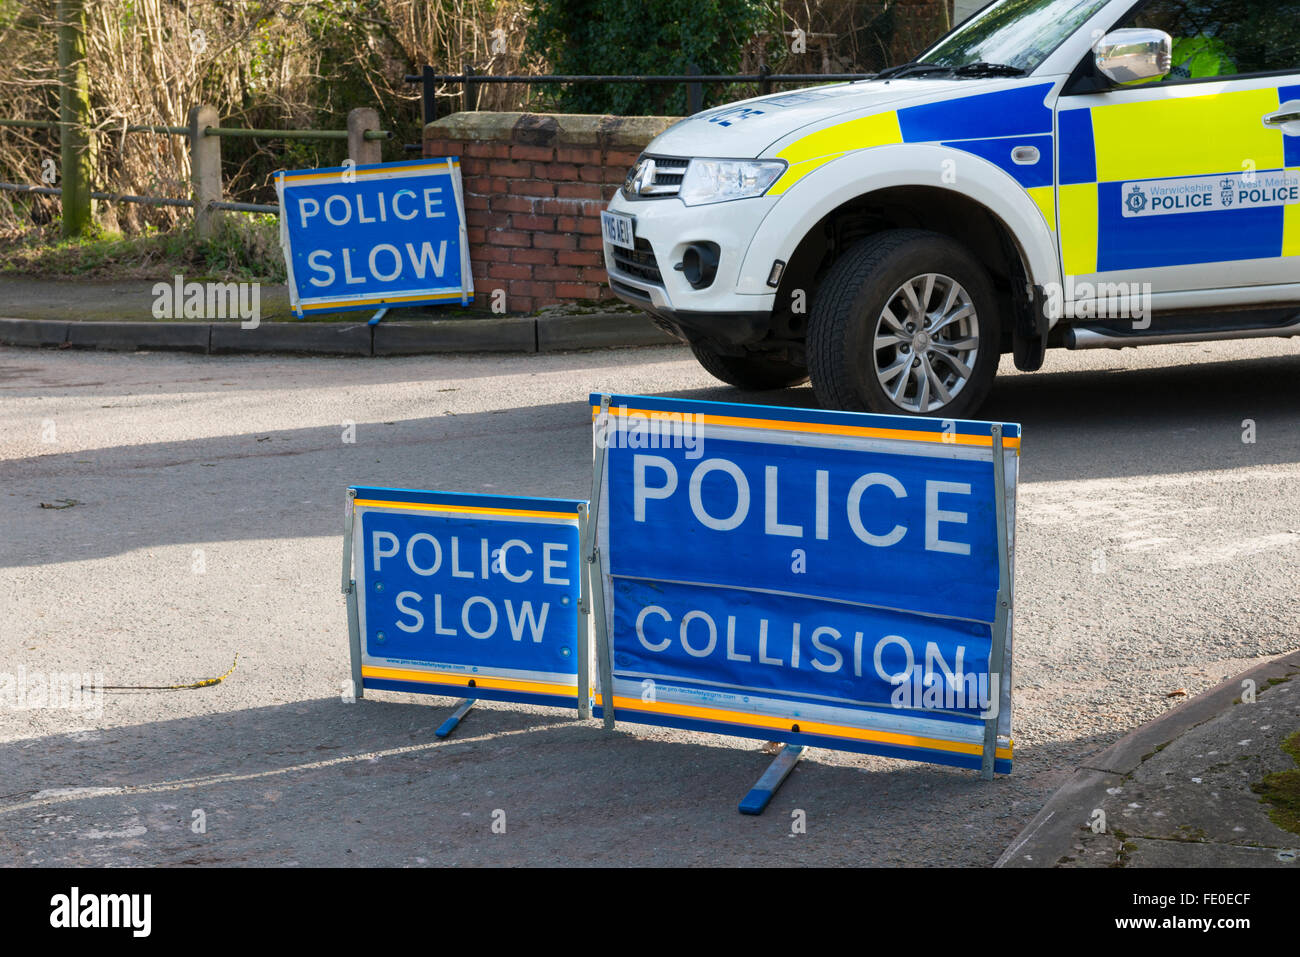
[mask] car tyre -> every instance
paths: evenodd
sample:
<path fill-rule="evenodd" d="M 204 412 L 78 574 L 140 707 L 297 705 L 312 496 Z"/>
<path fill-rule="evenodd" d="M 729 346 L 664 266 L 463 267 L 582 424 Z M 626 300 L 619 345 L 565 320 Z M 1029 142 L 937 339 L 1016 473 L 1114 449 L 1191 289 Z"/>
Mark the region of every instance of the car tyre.
<path fill-rule="evenodd" d="M 780 359 L 759 354 L 740 356 L 723 355 L 700 343 L 692 343 L 691 348 L 696 358 L 704 369 L 719 380 L 741 389 L 756 391 L 774 390 L 799 385 L 809 379 L 807 368 Z"/>
<path fill-rule="evenodd" d="M 809 317 L 808 361 L 814 391 L 823 408 L 962 419 L 976 412 L 988 395 L 1000 360 L 1001 330 L 997 299 L 987 271 L 965 246 L 940 233 L 904 228 L 875 234 L 850 247 L 830 270 L 815 295 Z"/>

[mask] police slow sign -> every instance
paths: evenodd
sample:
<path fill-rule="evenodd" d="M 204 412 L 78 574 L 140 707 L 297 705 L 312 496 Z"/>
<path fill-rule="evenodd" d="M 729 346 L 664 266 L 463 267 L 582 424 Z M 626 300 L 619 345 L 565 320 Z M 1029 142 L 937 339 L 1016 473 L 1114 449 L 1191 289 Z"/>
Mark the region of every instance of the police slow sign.
<path fill-rule="evenodd" d="M 585 627 L 580 630 L 578 608 L 580 592 L 579 531 L 583 503 L 568 500 L 493 496 L 357 486 L 350 490 L 350 560 L 355 579 L 353 668 L 361 687 L 571 707 L 579 705 L 578 673 L 586 652 Z"/>
<path fill-rule="evenodd" d="M 594 699 L 602 709 L 610 699 L 617 719 L 901 757 L 1004 773 L 1010 771 L 1010 566 L 1019 426 L 595 394 L 597 468 L 604 468 L 597 527 L 611 664 Z"/>
<path fill-rule="evenodd" d="M 409 306 L 473 300 L 473 288 L 464 221 L 459 160 L 451 158 L 279 173 L 276 184 L 281 206 L 281 239 L 287 266 L 292 308 L 299 315 L 362 308 L 368 306 Z"/>

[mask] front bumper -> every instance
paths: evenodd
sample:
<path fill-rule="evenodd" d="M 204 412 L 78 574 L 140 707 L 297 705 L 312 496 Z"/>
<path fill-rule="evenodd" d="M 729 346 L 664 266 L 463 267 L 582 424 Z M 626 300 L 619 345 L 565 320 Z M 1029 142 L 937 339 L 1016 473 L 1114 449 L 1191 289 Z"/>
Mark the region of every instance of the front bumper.
<path fill-rule="evenodd" d="M 619 192 L 608 206 L 609 210 L 633 217 L 638 250 L 631 254 L 605 241 L 603 251 L 611 288 L 619 298 L 658 317 L 676 333 L 688 339 L 708 339 L 736 346 L 761 341 L 768 333 L 776 291 L 739 273 L 753 235 L 777 199 L 764 197 L 709 205 L 688 207 L 676 198 L 629 201 Z M 716 277 L 706 288 L 695 290 L 676 267 L 690 243 L 715 242 L 720 250 Z"/>

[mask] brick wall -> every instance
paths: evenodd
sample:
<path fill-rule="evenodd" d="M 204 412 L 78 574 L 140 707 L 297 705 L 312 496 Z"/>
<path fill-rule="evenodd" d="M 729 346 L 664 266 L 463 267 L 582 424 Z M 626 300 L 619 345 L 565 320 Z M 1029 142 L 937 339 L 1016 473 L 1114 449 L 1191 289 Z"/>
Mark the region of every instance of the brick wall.
<path fill-rule="evenodd" d="M 677 118 L 463 112 L 440 119 L 424 128 L 424 156 L 461 156 L 468 241 L 477 299 L 491 306 L 494 290 L 504 290 L 507 312 L 531 312 L 544 305 L 581 300 L 612 299 L 603 265 L 599 215 L 646 144 Z"/>

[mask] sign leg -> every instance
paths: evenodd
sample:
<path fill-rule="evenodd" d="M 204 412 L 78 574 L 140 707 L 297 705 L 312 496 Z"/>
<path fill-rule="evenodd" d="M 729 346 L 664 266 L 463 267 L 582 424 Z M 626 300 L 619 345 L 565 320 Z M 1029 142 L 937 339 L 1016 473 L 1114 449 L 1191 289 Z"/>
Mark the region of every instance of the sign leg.
<path fill-rule="evenodd" d="M 585 555 L 579 557 L 579 562 L 585 567 L 579 577 L 579 596 L 577 612 L 577 676 L 578 718 L 588 720 L 591 716 L 590 652 L 590 570 L 586 566 Z M 587 540 L 588 507 L 581 503 L 578 507 L 580 542 L 585 544 Z"/>
<path fill-rule="evenodd" d="M 991 644 L 989 664 L 989 684 L 991 693 L 1000 696 L 1005 678 L 1005 657 L 1012 607 L 1011 602 L 1012 586 L 1010 571 L 1005 474 L 1005 454 L 1001 424 L 992 424 L 991 431 L 995 501 L 995 515 L 998 553 L 999 583 L 996 599 L 995 623 L 991 633 Z M 994 780 L 1000 708 L 1000 699 L 985 725 L 981 769 L 982 780 Z"/>
<path fill-rule="evenodd" d="M 347 608 L 349 631 L 352 688 L 353 694 L 357 700 L 362 699 L 364 694 L 362 670 L 362 658 L 355 584 L 353 584 L 347 594 Z"/>
<path fill-rule="evenodd" d="M 599 549 L 595 549 L 594 560 L 591 566 L 593 609 L 596 624 L 597 662 L 601 691 L 603 726 L 605 730 L 614 730 L 615 724 L 613 693 L 612 666 L 606 615 L 602 568 Z"/>
<path fill-rule="evenodd" d="M 787 744 L 777 755 L 767 769 L 740 803 L 738 808 L 740 813 L 750 815 L 758 815 L 762 813 L 774 795 L 801 757 L 805 746 Z"/>
<path fill-rule="evenodd" d="M 450 717 L 436 729 L 435 734 L 438 738 L 445 738 L 451 734 L 473 706 L 477 699 L 468 698 L 459 700 L 456 708 Z"/>

